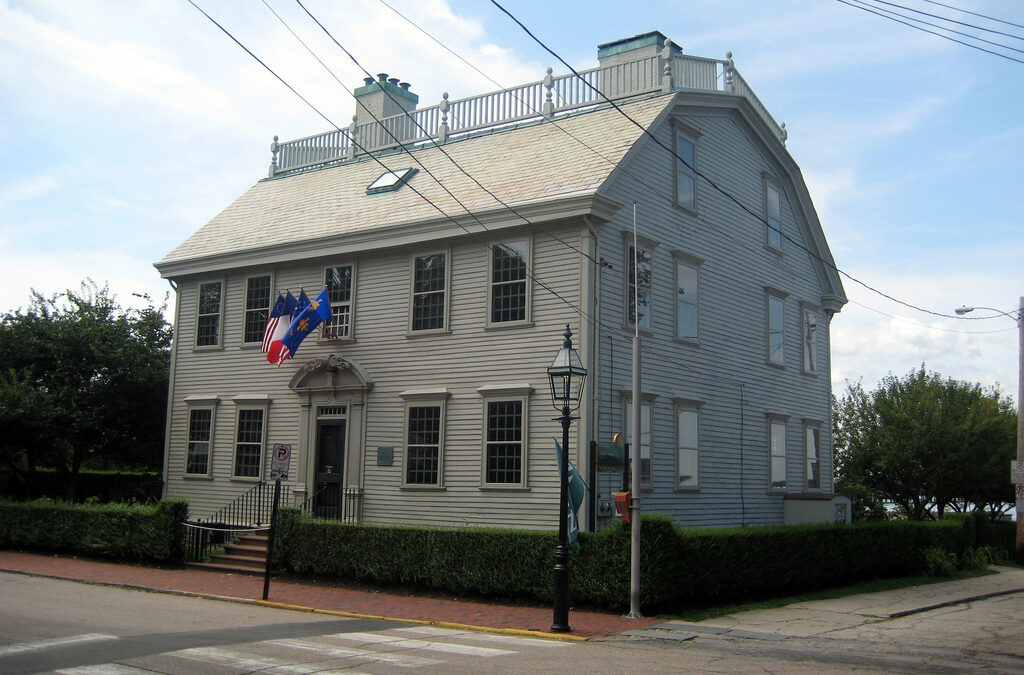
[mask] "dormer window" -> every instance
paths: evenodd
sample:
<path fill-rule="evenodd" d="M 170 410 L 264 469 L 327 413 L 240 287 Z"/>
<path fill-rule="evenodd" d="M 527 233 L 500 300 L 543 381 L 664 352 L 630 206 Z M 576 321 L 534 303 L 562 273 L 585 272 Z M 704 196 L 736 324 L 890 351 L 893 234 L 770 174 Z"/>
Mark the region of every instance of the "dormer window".
<path fill-rule="evenodd" d="M 417 171 L 415 168 L 407 168 L 394 171 L 387 171 L 380 176 L 368 187 L 366 193 L 370 195 L 398 190 L 402 185 L 406 184 Z"/>

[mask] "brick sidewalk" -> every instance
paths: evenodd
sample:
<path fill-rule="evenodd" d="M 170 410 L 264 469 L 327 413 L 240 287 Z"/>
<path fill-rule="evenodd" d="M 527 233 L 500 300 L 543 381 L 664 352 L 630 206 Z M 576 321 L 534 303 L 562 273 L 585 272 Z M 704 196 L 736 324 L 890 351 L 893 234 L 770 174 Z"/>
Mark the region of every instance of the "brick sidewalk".
<path fill-rule="evenodd" d="M 511 606 L 479 602 L 402 595 L 393 593 L 351 589 L 274 579 L 270 584 L 269 602 L 313 609 L 420 622 L 458 624 L 486 629 L 512 631 L 516 630 L 549 633 L 553 611 L 547 607 Z M 252 602 L 262 599 L 263 577 L 186 568 L 167 569 L 19 552 L 0 551 L 0 570 L 91 583 L 167 592 L 193 594 Z M 659 623 L 657 618 L 630 619 L 619 615 L 597 612 L 571 611 L 569 619 L 573 631 L 567 635 L 579 638 L 609 636 Z"/>

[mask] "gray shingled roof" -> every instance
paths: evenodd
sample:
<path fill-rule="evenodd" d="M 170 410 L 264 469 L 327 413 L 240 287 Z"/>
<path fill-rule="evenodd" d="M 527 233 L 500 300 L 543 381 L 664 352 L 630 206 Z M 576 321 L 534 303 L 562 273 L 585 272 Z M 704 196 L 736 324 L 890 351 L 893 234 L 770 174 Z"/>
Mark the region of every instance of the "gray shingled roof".
<path fill-rule="evenodd" d="M 299 174 L 260 181 L 155 265 L 167 276 L 182 263 L 279 248 L 400 225 L 446 219 L 444 214 L 464 219 L 467 209 L 479 214 L 504 208 L 472 179 L 513 208 L 597 192 L 643 132 L 613 108 L 598 108 L 551 122 L 534 123 L 450 142 L 442 147 L 473 179 L 461 171 L 436 147 L 424 147 L 411 153 L 457 198 L 461 205 L 404 151 L 380 158 L 391 171 L 414 166 L 420 171 L 407 185 L 395 191 L 367 196 L 366 189 L 385 169 L 370 158 Z M 675 98 L 663 95 L 619 105 L 631 118 L 647 129 Z"/>

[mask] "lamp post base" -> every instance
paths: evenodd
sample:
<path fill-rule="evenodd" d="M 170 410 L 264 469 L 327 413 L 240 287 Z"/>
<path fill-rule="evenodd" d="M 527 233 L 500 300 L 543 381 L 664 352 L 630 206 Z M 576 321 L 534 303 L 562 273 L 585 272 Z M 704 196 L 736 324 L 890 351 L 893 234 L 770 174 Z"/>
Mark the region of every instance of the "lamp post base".
<path fill-rule="evenodd" d="M 568 623 L 569 557 L 569 546 L 561 544 L 556 547 L 554 572 L 555 576 L 555 589 L 553 622 L 550 631 L 555 632 L 568 632 L 572 630 Z"/>

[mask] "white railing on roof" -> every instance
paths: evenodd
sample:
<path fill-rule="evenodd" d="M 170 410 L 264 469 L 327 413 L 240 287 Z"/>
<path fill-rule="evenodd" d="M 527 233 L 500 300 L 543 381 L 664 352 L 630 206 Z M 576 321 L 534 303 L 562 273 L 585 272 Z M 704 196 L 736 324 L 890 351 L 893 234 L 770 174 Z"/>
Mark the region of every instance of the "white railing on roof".
<path fill-rule="evenodd" d="M 543 80 L 492 93 L 451 101 L 446 92 L 440 104 L 358 125 L 353 122 L 349 127 L 282 143 L 274 138 L 270 176 L 351 159 L 358 155 L 430 142 L 444 143 L 452 136 L 544 117 L 605 102 L 605 96 L 613 100 L 661 91 L 666 92 L 683 89 L 734 94 L 746 98 L 777 137 L 785 143 L 787 133 L 784 124 L 778 124 L 736 70 L 729 52 L 725 60 L 696 57 L 674 53 L 667 44 L 663 54 L 580 72 L 578 77 L 572 74 L 553 77 L 550 69 Z"/>

